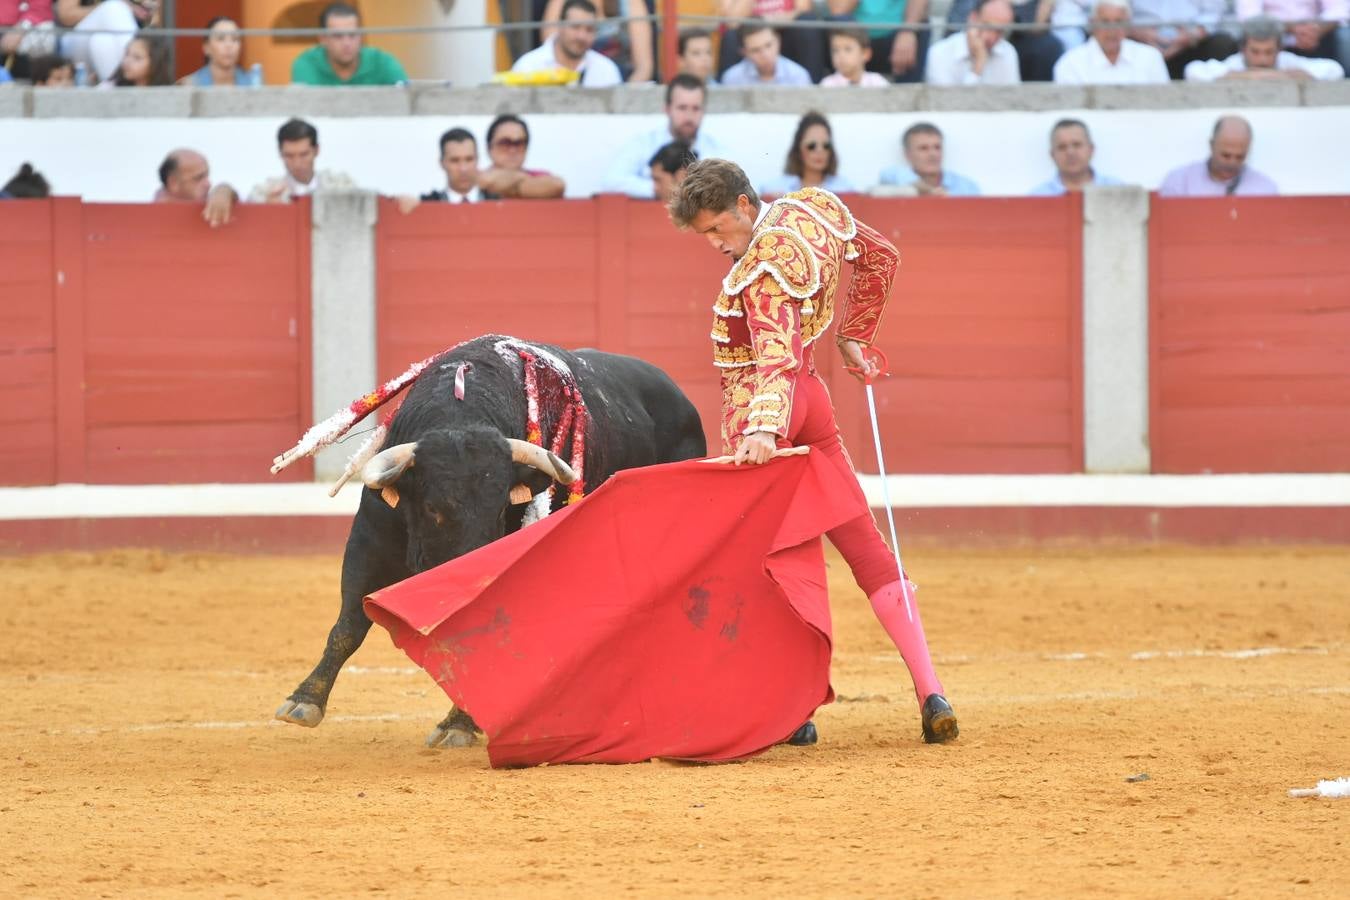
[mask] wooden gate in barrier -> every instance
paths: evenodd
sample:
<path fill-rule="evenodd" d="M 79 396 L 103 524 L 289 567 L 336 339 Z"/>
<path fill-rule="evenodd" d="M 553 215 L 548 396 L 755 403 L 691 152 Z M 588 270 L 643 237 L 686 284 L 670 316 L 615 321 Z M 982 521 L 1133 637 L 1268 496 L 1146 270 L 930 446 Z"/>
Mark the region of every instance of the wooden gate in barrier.
<path fill-rule="evenodd" d="M 1150 234 L 1151 359 L 1150 378 L 1153 469 L 1160 473 L 1235 472 L 1350 472 L 1350 197 L 1248 198 L 1152 198 Z"/>
<path fill-rule="evenodd" d="M 73 197 L 52 200 L 6 202 L 0 229 L 0 388 L 7 396 L 0 418 L 9 436 L 0 446 L 0 463 L 6 484 L 254 482 L 267 480 L 270 460 L 311 424 L 309 206 L 241 206 L 230 226 L 212 231 L 194 204 L 83 204 Z M 284 480 L 312 479 L 311 463 L 283 472 Z"/>

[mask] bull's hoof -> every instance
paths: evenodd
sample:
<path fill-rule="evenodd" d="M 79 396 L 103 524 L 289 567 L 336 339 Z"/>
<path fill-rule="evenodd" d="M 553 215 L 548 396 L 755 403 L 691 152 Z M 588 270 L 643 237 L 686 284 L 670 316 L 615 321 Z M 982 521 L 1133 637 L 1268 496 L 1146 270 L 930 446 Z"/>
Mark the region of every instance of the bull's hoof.
<path fill-rule="evenodd" d="M 446 727 L 439 724 L 426 738 L 425 743 L 428 748 L 435 749 L 441 749 L 460 748 L 473 746 L 477 741 L 477 737 L 473 730 L 460 725 Z"/>
<path fill-rule="evenodd" d="M 279 706 L 274 715 L 277 720 L 310 728 L 316 727 L 324 719 L 324 711 L 316 704 L 296 701 L 288 699 Z"/>
<path fill-rule="evenodd" d="M 470 715 L 459 709 L 453 707 L 451 711 L 426 738 L 425 744 L 428 748 L 435 749 L 461 748 L 473 746 L 477 741 L 477 734 L 480 730 Z"/>

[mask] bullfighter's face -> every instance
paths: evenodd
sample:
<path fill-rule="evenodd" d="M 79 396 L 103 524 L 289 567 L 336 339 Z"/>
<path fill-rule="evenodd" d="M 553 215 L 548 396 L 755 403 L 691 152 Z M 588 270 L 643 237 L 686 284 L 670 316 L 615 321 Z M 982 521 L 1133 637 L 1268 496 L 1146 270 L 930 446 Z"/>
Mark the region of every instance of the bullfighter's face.
<path fill-rule="evenodd" d="M 713 248 L 732 259 L 740 259 L 747 251 L 753 234 L 755 221 L 758 211 L 758 206 L 750 202 L 746 195 L 738 195 L 736 203 L 731 209 L 719 212 L 702 210 L 694 216 L 690 223 L 691 229 L 705 236 Z"/>

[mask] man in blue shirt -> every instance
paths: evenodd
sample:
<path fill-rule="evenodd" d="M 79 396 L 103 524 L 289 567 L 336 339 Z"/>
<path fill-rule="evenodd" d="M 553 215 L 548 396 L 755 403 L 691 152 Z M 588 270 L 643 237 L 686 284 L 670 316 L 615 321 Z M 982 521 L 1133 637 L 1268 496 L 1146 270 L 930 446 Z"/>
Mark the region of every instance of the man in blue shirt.
<path fill-rule="evenodd" d="M 624 193 L 638 199 L 657 199 L 657 191 L 652 177 L 650 161 L 659 149 L 674 140 L 689 145 L 698 159 L 725 156 L 721 145 L 701 130 L 706 98 L 706 89 L 702 81 L 693 75 L 682 73 L 673 77 L 666 89 L 666 105 L 667 125 L 635 136 L 617 153 L 603 181 L 602 192 Z"/>
<path fill-rule="evenodd" d="M 781 42 L 777 33 L 768 23 L 752 22 L 741 26 L 739 30 L 743 59 L 726 70 L 722 75 L 721 84 L 728 87 L 767 85 L 808 86 L 813 83 L 810 75 L 804 67 L 781 55 Z"/>
<path fill-rule="evenodd" d="M 909 188 L 919 195 L 948 196 L 978 196 L 980 191 L 977 185 L 968 178 L 943 168 L 943 135 L 935 125 L 927 122 L 919 122 L 907 129 L 902 136 L 902 148 L 908 165 L 892 166 L 882 171 L 879 178 L 881 185 Z"/>
<path fill-rule="evenodd" d="M 1056 123 L 1051 132 L 1051 156 L 1056 166 L 1057 171 L 1054 177 L 1032 189 L 1031 196 L 1058 196 L 1070 192 L 1079 192 L 1090 186 L 1117 186 L 1125 183 L 1118 179 L 1098 172 L 1092 167 L 1091 162 L 1095 149 L 1087 127 L 1082 121 L 1074 119 L 1063 119 Z"/>

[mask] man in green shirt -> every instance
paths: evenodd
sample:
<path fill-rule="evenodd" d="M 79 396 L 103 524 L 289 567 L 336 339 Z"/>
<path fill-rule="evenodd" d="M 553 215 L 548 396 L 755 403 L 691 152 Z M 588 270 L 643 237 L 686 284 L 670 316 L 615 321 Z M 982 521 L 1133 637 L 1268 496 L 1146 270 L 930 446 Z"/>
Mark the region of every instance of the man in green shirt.
<path fill-rule="evenodd" d="M 292 64 L 291 83 L 321 86 L 349 86 L 393 85 L 407 81 L 407 76 L 402 66 L 394 56 L 382 50 L 362 46 L 362 36 L 355 31 L 361 24 L 358 10 L 345 3 L 331 3 L 322 11 L 319 24 L 328 32 L 319 39 L 319 45 L 300 54 Z"/>

